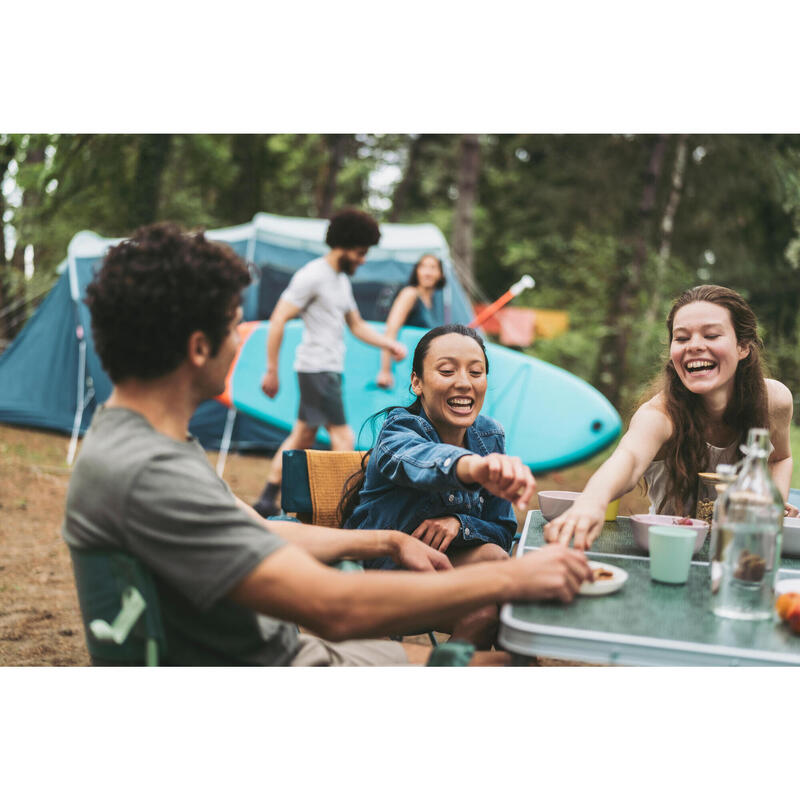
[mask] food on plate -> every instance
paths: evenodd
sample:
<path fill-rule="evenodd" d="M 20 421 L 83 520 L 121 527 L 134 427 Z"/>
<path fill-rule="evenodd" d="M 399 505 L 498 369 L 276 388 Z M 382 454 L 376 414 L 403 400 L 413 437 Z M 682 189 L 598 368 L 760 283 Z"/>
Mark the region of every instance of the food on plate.
<path fill-rule="evenodd" d="M 614 573 L 604 568 L 595 568 L 592 572 L 595 581 L 609 580 L 614 577 Z"/>
<path fill-rule="evenodd" d="M 782 620 L 788 622 L 791 629 L 794 633 L 800 633 L 800 594 L 796 593 L 784 593 L 777 598 L 775 605 L 776 610 Z"/>
<path fill-rule="evenodd" d="M 672 523 L 673 525 L 686 526 L 692 526 L 693 524 L 692 518 L 688 517 L 683 517 L 681 518 L 675 518 Z"/>

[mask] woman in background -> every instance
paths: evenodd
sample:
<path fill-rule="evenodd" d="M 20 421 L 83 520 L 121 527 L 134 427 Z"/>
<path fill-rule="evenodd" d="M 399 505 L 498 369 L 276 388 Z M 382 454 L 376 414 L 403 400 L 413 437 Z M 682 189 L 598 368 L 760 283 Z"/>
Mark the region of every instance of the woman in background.
<path fill-rule="evenodd" d="M 396 341 L 401 326 L 408 325 L 428 329 L 434 327 L 435 322 L 433 314 L 434 292 L 444 286 L 446 281 L 441 260 L 433 255 L 427 254 L 422 256 L 414 266 L 408 284 L 397 294 L 387 317 L 385 334 Z M 385 388 L 392 388 L 394 382 L 391 370 L 391 360 L 387 353 L 381 351 L 381 366 L 376 379 L 378 386 Z"/>

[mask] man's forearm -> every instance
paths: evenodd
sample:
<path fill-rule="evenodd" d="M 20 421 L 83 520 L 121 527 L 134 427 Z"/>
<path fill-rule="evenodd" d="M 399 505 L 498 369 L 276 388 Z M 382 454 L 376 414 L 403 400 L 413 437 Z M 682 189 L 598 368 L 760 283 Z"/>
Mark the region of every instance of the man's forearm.
<path fill-rule="evenodd" d="M 270 555 L 230 595 L 233 600 L 261 613 L 295 622 L 328 639 L 339 640 L 355 637 L 389 635 L 413 628 L 435 627 L 444 620 L 466 613 L 492 602 L 504 602 L 515 594 L 514 561 L 477 564 L 449 571 L 423 574 L 400 571 L 368 571 L 355 574 L 343 573 L 327 568 L 298 548 L 289 545 Z M 298 591 L 299 586 L 307 587 L 307 591 Z"/>
<path fill-rule="evenodd" d="M 379 333 L 362 320 L 350 328 L 354 336 L 364 342 L 376 347 L 385 348 L 390 346 L 394 340 L 389 337 Z"/>
<path fill-rule="evenodd" d="M 328 563 L 346 558 L 357 559 L 367 559 L 396 554 L 396 536 L 405 535 L 394 531 L 376 530 L 360 530 L 338 529 L 295 523 L 288 521 L 270 520 L 265 522 L 265 526 L 289 542 L 301 548 L 323 563 Z"/>
<path fill-rule="evenodd" d="M 267 371 L 278 372 L 280 350 L 284 331 L 285 323 L 283 320 L 276 320 L 270 323 L 270 328 L 267 340 L 266 351 L 267 367 Z"/>
<path fill-rule="evenodd" d="M 771 475 L 776 485 L 780 491 L 785 501 L 788 497 L 791 481 L 793 466 L 793 460 L 791 456 L 769 464 Z"/>

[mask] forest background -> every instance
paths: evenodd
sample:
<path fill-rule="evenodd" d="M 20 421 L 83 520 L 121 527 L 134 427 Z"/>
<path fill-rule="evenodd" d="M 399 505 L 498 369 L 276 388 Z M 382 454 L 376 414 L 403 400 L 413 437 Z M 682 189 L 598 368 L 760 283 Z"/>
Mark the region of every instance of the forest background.
<path fill-rule="evenodd" d="M 385 222 L 432 222 L 442 229 L 450 244 L 454 263 L 473 300 L 494 299 L 522 274 L 532 273 L 538 285 L 519 299 L 522 305 L 568 311 L 570 330 L 555 338 L 535 341 L 529 353 L 563 367 L 599 387 L 625 417 L 647 382 L 660 370 L 666 345 L 664 319 L 674 296 L 698 283 L 721 283 L 742 293 L 757 313 L 772 374 L 800 396 L 800 135 L 690 134 L 591 135 L 587 134 L 0 134 L 0 347 L 10 341 L 55 280 L 55 271 L 73 234 L 86 228 L 108 237 L 123 237 L 142 224 L 169 219 L 190 227 L 215 228 L 247 222 L 258 212 L 323 218 L 343 205 L 360 206 Z"/>

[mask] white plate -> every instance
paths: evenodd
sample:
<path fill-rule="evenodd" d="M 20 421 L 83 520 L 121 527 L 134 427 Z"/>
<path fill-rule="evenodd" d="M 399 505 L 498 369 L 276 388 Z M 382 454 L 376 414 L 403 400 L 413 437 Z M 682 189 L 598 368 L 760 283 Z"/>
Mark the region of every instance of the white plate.
<path fill-rule="evenodd" d="M 777 582 L 775 586 L 775 592 L 776 596 L 787 593 L 800 593 L 800 579 L 785 579 Z"/>
<path fill-rule="evenodd" d="M 584 581 L 577 592 L 582 595 L 595 596 L 609 594 L 617 591 L 623 586 L 628 577 L 628 573 L 621 568 L 608 564 L 589 560 L 588 564 L 592 570 L 600 568 L 613 573 L 613 578 L 592 582 Z"/>

